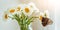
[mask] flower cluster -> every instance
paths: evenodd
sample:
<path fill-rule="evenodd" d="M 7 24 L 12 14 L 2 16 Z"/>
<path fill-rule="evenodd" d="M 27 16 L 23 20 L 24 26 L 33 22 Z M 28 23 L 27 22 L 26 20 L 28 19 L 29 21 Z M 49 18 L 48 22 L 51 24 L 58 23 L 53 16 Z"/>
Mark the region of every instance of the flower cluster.
<path fill-rule="evenodd" d="M 31 3 L 27 4 L 21 4 L 16 7 L 12 8 L 7 11 L 6 12 L 8 13 L 5 13 L 4 18 L 4 19 L 8 20 L 6 19 L 11 18 L 17 20 L 20 26 L 22 23 L 22 25 L 24 24 L 27 25 L 25 24 L 29 25 L 33 20 L 34 19 L 38 18 L 39 19 L 42 21 L 43 17 L 48 17 L 48 16 L 44 11 L 43 15 L 39 10 L 40 9 L 36 8 L 37 7 L 33 4 L 35 3 Z"/>
<path fill-rule="evenodd" d="M 21 15 L 22 13 L 23 12 L 25 16 L 29 16 L 28 17 L 39 15 L 36 13 L 40 13 L 38 9 L 38 8 L 35 7 L 34 3 L 30 3 L 28 4 L 21 4 L 16 7 L 12 8 L 11 8 L 5 12 L 3 13 L 5 13 L 4 18 L 4 19 L 8 19 L 8 16 L 11 16 L 15 14 Z"/>

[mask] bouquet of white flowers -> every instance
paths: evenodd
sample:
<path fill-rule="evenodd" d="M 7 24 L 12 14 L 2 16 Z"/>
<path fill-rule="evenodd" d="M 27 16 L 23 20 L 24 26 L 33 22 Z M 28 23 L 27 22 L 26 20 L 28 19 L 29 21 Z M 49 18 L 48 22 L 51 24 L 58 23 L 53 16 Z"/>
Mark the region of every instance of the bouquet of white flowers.
<path fill-rule="evenodd" d="M 16 20 L 17 21 L 19 25 L 21 30 L 29 30 L 29 25 L 32 24 L 30 23 L 34 21 L 32 20 L 37 18 L 41 20 L 43 19 L 44 21 L 43 16 L 40 16 L 40 10 L 39 12 L 38 7 L 37 9 L 33 3 L 28 3 L 30 4 L 21 4 L 17 7 L 10 9 L 7 11 L 5 11 L 9 13 L 5 13 L 4 18 L 7 19 L 8 19 L 8 17 L 13 19 L 11 20 Z M 45 26 L 44 23 L 43 25 Z M 46 14 L 45 15 L 46 17 Z M 46 22 L 47 22 L 47 21 L 46 20 Z M 46 23 L 45 22 L 45 24 L 46 24 Z"/>

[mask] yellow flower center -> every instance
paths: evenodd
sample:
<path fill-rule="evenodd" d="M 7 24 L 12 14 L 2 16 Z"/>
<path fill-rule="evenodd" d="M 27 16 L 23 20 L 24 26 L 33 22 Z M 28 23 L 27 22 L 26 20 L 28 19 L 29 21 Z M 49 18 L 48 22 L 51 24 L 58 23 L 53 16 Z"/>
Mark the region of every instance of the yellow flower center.
<path fill-rule="evenodd" d="M 8 15 L 6 13 L 4 16 L 5 19 L 8 19 Z"/>
<path fill-rule="evenodd" d="M 15 9 L 11 9 L 10 12 L 10 13 L 14 13 L 15 11 Z"/>
<path fill-rule="evenodd" d="M 17 11 L 20 11 L 21 8 L 19 7 L 17 7 Z"/>
<path fill-rule="evenodd" d="M 29 12 L 29 8 L 25 8 L 25 12 L 28 13 Z"/>
<path fill-rule="evenodd" d="M 39 17 L 42 22 L 42 16 Z"/>

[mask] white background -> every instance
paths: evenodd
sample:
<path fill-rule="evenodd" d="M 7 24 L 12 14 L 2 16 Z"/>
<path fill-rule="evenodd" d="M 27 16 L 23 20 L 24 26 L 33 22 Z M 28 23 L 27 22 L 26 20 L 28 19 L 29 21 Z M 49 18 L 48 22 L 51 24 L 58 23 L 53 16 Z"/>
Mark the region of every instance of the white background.
<path fill-rule="evenodd" d="M 48 10 L 50 15 L 50 17 L 53 21 L 54 23 L 51 25 L 44 28 L 42 29 L 47 30 L 60 30 L 60 23 L 59 25 L 60 21 L 59 23 L 60 19 L 60 13 L 59 15 L 60 11 L 59 12 L 60 8 L 60 1 L 58 0 L 29 0 L 31 1 L 28 0 L 29 1 L 25 3 L 32 2 L 36 4 L 34 5 L 38 6 L 36 7 L 40 9 L 39 10 L 43 11 L 44 10 Z M 8 20 L 4 20 L 3 17 L 3 12 L 9 8 L 10 7 L 18 5 L 22 2 L 27 1 L 27 0 L 0 0 L 0 30 L 19 30 L 19 25 L 15 22 L 17 21 Z M 40 26 L 38 20 L 37 22 L 33 24 L 33 30 L 40 30 Z M 55 27 L 56 27 L 56 28 L 55 29 Z"/>

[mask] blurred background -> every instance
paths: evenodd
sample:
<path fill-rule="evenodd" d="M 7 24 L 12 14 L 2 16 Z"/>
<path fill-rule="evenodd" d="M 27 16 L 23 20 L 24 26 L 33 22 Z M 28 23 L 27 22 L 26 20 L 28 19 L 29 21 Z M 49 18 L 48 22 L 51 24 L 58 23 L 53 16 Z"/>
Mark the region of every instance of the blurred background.
<path fill-rule="evenodd" d="M 43 28 L 41 28 L 39 23 L 41 22 L 35 21 L 37 22 L 33 22 L 32 28 L 34 29 L 32 30 L 60 30 L 59 27 L 60 29 L 60 23 L 59 25 L 60 21 L 59 23 L 60 19 L 60 11 L 59 13 L 60 9 L 60 0 L 0 0 L 0 30 L 19 30 L 19 27 L 17 23 L 15 22 L 17 21 L 7 20 L 9 21 L 4 21 L 3 16 L 3 12 L 9 8 L 10 7 L 18 5 L 21 3 L 27 3 L 31 2 L 35 3 L 36 7 L 41 11 L 48 10 L 49 11 L 49 15 L 53 22 L 53 24 Z"/>

